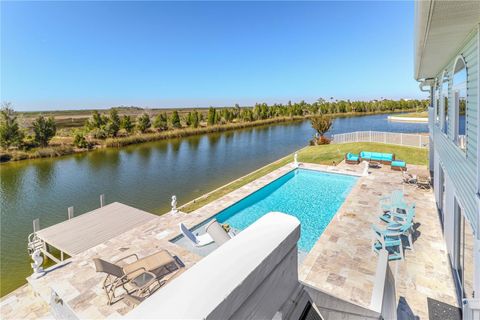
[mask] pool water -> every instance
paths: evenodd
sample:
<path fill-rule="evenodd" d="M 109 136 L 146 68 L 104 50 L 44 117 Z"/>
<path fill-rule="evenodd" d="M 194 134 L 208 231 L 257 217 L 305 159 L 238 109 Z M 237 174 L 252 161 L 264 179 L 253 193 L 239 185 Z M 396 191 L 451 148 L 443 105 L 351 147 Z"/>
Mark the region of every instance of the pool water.
<path fill-rule="evenodd" d="M 345 200 L 358 178 L 353 176 L 338 174 L 334 174 L 302 169 L 296 169 L 283 176 L 219 213 L 215 217 L 219 223 L 227 223 L 235 229 L 240 230 L 244 229 L 266 214 L 273 211 L 282 212 L 297 217 L 301 224 L 301 235 L 298 245 L 300 251 L 309 252 L 314 245 Z"/>

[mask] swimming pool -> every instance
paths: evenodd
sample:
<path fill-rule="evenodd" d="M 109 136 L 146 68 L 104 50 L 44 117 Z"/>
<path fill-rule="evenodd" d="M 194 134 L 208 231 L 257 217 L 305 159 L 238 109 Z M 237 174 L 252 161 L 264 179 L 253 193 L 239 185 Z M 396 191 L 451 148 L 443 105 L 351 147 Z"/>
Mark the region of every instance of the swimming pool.
<path fill-rule="evenodd" d="M 221 223 L 227 223 L 236 230 L 243 230 L 267 213 L 274 211 L 282 212 L 297 217 L 301 224 L 301 235 L 298 245 L 300 251 L 309 252 L 343 203 L 359 177 L 340 174 L 327 173 L 303 169 L 297 169 L 288 173 L 217 214 L 214 218 Z"/>

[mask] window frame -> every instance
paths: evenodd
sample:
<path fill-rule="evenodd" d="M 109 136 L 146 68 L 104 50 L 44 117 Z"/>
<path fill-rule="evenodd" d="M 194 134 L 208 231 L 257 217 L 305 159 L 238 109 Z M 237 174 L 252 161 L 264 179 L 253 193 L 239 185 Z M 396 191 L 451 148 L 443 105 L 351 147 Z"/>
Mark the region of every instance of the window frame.
<path fill-rule="evenodd" d="M 441 89 L 440 82 L 438 78 L 436 78 L 435 81 L 434 100 L 434 116 L 435 120 L 434 123 L 439 127 L 440 127 L 441 119 L 441 110 L 440 106 L 441 96 Z"/>
<path fill-rule="evenodd" d="M 455 145 L 466 155 L 468 146 L 467 141 L 467 123 L 468 91 L 468 69 L 466 61 L 462 54 L 459 54 L 456 58 L 454 63 L 452 67 L 452 78 L 451 76 L 452 83 L 453 105 L 450 107 L 453 108 L 454 113 L 453 124 L 453 140 Z M 456 88 L 455 78 L 455 74 L 465 69 L 465 83 L 464 81 L 465 89 L 465 144 L 465 148 L 461 148 L 459 139 L 460 133 L 460 96 L 456 93 L 460 91 Z M 463 63 L 463 68 L 457 71 L 456 70 L 459 62 Z"/>
<path fill-rule="evenodd" d="M 449 75 L 447 70 L 444 70 L 441 77 L 440 88 L 440 108 L 441 106 L 440 115 L 440 126 L 441 132 L 447 136 L 448 136 L 448 120 L 449 122 L 448 113 L 449 98 L 450 80 Z M 447 91 L 445 95 L 444 91 L 444 84 L 446 83 Z M 445 97 L 447 101 L 447 111 L 446 113 L 445 106 Z"/>

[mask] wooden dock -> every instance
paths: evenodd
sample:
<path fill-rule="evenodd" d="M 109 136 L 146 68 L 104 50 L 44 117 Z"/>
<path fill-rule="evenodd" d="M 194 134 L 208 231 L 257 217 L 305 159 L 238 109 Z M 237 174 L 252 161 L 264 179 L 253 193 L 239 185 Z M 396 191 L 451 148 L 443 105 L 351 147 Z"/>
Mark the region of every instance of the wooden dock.
<path fill-rule="evenodd" d="M 71 256 L 75 255 L 100 244 L 138 226 L 159 217 L 150 213 L 116 202 L 110 204 L 95 210 L 78 216 L 71 219 L 54 225 L 36 232 L 37 237 L 46 244 L 52 246 L 65 253 Z"/>

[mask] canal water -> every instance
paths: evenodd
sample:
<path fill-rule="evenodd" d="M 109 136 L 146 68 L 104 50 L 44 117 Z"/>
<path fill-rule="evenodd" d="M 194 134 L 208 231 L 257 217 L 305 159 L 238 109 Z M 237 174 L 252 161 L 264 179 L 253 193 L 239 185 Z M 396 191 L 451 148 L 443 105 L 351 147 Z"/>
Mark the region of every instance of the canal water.
<path fill-rule="evenodd" d="M 32 160 L 0 164 L 0 211 L 1 217 L 0 266 L 0 277 L 1 295 L 8 293 L 25 282 L 25 277 L 31 273 L 29 257 L 26 250 L 28 234 L 32 232 L 32 220 L 40 217 L 40 226 L 43 228 L 67 219 L 67 207 L 74 206 L 75 216 L 99 207 L 99 194 L 105 194 L 107 203 L 118 201 L 154 213 L 160 214 L 168 211 L 171 195 L 177 195 L 178 203 L 182 204 L 282 157 L 306 145 L 314 133 L 308 120 L 244 129 L 235 131 L 153 142 L 116 149 L 107 149 L 57 158 Z M 372 115 L 370 116 L 336 118 L 330 134 L 367 130 L 399 132 L 428 132 L 427 125 L 389 122 L 386 115 Z"/>

